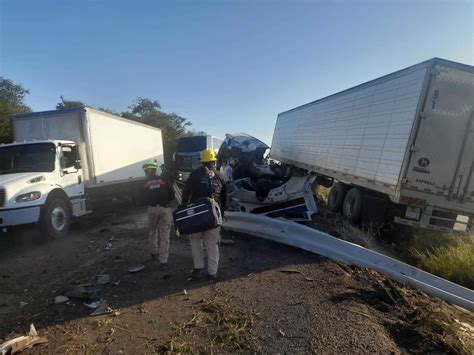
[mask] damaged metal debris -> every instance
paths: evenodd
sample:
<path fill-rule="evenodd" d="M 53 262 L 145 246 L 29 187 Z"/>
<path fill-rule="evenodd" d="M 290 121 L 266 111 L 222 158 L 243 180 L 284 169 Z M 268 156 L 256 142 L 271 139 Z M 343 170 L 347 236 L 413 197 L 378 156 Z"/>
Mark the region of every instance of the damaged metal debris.
<path fill-rule="evenodd" d="M 317 213 L 317 209 L 312 188 L 314 177 L 304 174 L 300 174 L 286 166 L 268 158 L 269 146 L 256 138 L 244 133 L 233 134 L 227 134 L 218 154 L 218 168 L 223 169 L 229 164 L 232 169 L 232 179 L 228 182 L 229 210 L 263 215 L 276 218 L 280 217 L 300 221 L 311 221 L 311 216 Z"/>

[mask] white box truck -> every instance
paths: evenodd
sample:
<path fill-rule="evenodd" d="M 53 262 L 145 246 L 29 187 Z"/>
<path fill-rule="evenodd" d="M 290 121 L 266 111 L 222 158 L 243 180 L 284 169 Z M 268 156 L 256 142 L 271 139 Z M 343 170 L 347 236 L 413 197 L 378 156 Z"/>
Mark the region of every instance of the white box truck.
<path fill-rule="evenodd" d="M 391 218 L 400 223 L 434 229 L 469 230 L 473 225 L 474 206 L 474 67 L 437 58 L 429 60 L 349 89 L 279 114 L 273 136 L 270 157 L 285 163 L 317 174 L 317 181 L 329 186 L 336 180 L 328 198 L 328 207 L 334 211 L 338 211 L 354 222 L 363 217 L 377 220 Z"/>
<path fill-rule="evenodd" d="M 91 108 L 39 112 L 13 116 L 12 121 L 15 143 L 0 145 L 0 228 L 4 230 L 8 227 L 39 222 L 42 233 L 53 236 L 62 236 L 67 234 L 72 217 L 79 217 L 90 212 L 94 203 L 112 197 L 138 196 L 144 177 L 142 165 L 146 160 L 155 159 L 160 166 L 163 162 L 163 150 L 161 130 L 153 127 L 119 117 Z"/>

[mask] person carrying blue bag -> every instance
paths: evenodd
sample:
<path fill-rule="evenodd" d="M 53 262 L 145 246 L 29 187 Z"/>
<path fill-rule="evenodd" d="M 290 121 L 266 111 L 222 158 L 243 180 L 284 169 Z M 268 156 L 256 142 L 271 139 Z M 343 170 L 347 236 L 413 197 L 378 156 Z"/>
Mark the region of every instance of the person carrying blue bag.
<path fill-rule="evenodd" d="M 200 159 L 202 166 L 191 173 L 184 187 L 182 195 L 182 203 L 185 204 L 189 202 L 193 203 L 203 199 L 211 199 L 217 203 L 220 208 L 219 213 L 223 214 L 225 208 L 227 196 L 225 179 L 222 175 L 216 168 L 216 163 L 217 159 L 215 151 L 211 147 L 202 151 Z M 205 246 L 208 259 L 207 277 L 212 280 L 216 280 L 218 271 L 219 255 L 220 226 L 196 233 L 189 234 L 194 265 L 191 277 L 195 278 L 202 275 L 204 268 L 204 253 L 203 246 Z"/>

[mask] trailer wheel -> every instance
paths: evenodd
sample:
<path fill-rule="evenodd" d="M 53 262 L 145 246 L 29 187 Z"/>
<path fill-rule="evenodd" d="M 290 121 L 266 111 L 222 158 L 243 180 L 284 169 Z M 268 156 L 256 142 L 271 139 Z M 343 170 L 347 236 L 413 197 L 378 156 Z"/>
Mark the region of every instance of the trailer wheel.
<path fill-rule="evenodd" d="M 353 224 L 359 222 L 362 216 L 362 212 L 363 194 L 360 188 L 351 188 L 345 197 L 343 204 L 343 208 L 342 210 L 343 216 L 350 220 Z"/>
<path fill-rule="evenodd" d="M 342 183 L 338 182 L 331 189 L 329 194 L 328 199 L 327 205 L 330 210 L 334 212 L 339 212 L 341 209 L 347 192 L 349 188 L 348 186 Z"/>
<path fill-rule="evenodd" d="M 54 238 L 60 238 L 65 237 L 68 233 L 70 225 L 71 219 L 70 207 L 68 202 L 63 198 L 59 197 L 55 197 L 47 203 L 42 212 L 40 218 L 40 225 L 41 235 Z"/>

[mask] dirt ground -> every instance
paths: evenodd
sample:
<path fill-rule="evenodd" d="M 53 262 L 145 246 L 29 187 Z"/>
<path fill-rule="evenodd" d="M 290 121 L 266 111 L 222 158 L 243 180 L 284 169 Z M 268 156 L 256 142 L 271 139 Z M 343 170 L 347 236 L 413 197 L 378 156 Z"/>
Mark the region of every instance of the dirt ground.
<path fill-rule="evenodd" d="M 211 353 L 252 352 L 275 353 L 422 353 L 472 353 L 474 346 L 474 314 L 389 280 L 374 271 L 345 265 L 296 249 L 262 240 L 255 237 L 222 232 L 223 239 L 232 240 L 234 244 L 221 246 L 220 279 L 216 282 L 188 279 L 192 264 L 190 246 L 186 237 L 174 237 L 171 242 L 170 270 L 163 272 L 149 259 L 144 210 L 116 206 L 113 211 L 89 217 L 74 226 L 70 238 L 59 240 L 43 240 L 33 228 L 26 228 L 11 235 L 2 235 L 0 239 L 0 342 L 24 334 L 33 322 L 40 335 L 46 336 L 49 342 L 25 351 L 24 353 Z M 110 274 L 110 282 L 97 286 L 97 293 L 92 300 L 106 299 L 112 313 L 91 317 L 93 310 L 84 305 L 88 300 L 71 297 L 68 303 L 54 304 L 55 296 L 71 294 L 71 290 L 81 284 L 96 283 L 100 274 Z M 139 273 L 128 273 L 128 267 L 141 262 L 147 267 Z"/>

